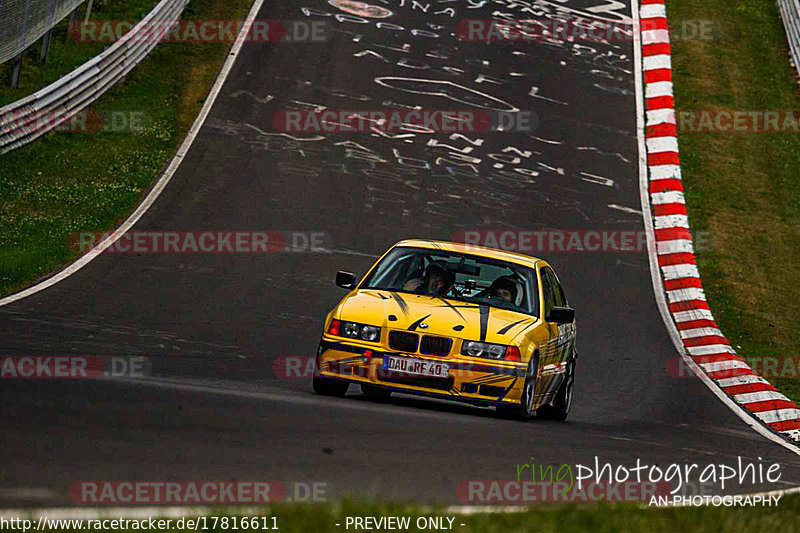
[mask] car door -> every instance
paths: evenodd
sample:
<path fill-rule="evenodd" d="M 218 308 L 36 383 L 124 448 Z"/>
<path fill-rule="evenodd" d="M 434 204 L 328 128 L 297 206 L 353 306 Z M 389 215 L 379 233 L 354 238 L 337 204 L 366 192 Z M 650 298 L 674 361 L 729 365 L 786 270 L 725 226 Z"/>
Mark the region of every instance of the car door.
<path fill-rule="evenodd" d="M 575 339 L 575 324 L 558 324 L 547 321 L 548 330 L 551 334 L 552 356 L 547 366 L 542 369 L 545 375 L 552 374 L 552 379 L 548 382 L 551 387 L 551 392 L 557 390 L 566 375 L 566 363 L 573 352 Z M 569 305 L 562 287 L 552 268 L 544 266 L 542 270 L 543 291 L 545 286 L 550 293 L 549 300 L 545 302 L 545 321 L 551 307 L 565 307 Z"/>
<path fill-rule="evenodd" d="M 551 309 L 556 306 L 556 292 L 552 277 L 548 273 L 549 267 L 543 266 L 539 272 L 542 289 L 542 318 L 547 336 L 547 340 L 540 348 L 539 368 L 540 382 L 540 389 L 546 399 L 557 388 L 560 378 L 554 370 L 561 359 L 561 354 L 558 349 L 559 333 L 557 324 L 546 321 Z"/>

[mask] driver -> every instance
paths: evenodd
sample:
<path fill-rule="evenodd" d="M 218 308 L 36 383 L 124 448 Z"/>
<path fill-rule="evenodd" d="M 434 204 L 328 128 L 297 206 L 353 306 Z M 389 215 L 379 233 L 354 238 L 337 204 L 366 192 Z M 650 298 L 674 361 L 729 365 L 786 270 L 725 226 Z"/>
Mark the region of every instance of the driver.
<path fill-rule="evenodd" d="M 438 295 L 447 295 L 455 280 L 455 275 L 450 271 L 436 264 L 430 264 L 426 269 L 424 278 L 412 278 L 405 283 L 403 289 L 421 294 Z"/>
<path fill-rule="evenodd" d="M 501 276 L 492 283 L 489 289 L 488 298 L 498 300 L 502 300 L 508 303 L 514 304 L 516 300 L 517 290 L 517 285 L 509 276 Z"/>

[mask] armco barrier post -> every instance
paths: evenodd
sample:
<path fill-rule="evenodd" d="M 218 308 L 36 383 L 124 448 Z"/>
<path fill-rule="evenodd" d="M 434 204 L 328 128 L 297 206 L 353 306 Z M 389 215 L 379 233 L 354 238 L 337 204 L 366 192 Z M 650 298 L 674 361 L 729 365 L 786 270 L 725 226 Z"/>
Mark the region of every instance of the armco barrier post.
<path fill-rule="evenodd" d="M 69 39 L 72 32 L 77 26 L 78 12 L 80 6 L 77 6 L 70 15 L 70 17 L 67 34 L 66 39 Z"/>
<path fill-rule="evenodd" d="M 21 68 L 24 55 L 24 50 L 17 55 L 14 61 L 12 72 L 11 86 L 16 89 L 19 85 L 19 81 Z"/>
<path fill-rule="evenodd" d="M 46 63 L 48 57 L 50 46 L 52 34 L 52 28 L 47 31 L 43 37 L 42 42 L 42 46 L 40 58 L 42 64 Z"/>
<path fill-rule="evenodd" d="M 88 22 L 90 17 L 91 12 L 93 5 L 93 0 L 89 0 L 86 9 L 84 18 L 84 22 Z"/>

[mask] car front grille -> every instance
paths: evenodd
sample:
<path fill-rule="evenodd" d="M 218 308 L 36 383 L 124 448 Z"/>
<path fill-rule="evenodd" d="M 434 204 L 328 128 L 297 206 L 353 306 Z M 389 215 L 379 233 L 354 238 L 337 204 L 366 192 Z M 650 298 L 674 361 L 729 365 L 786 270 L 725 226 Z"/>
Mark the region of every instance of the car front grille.
<path fill-rule="evenodd" d="M 391 331 L 389 335 L 389 345 L 392 349 L 405 352 L 416 352 L 418 344 L 419 337 L 417 334 L 403 331 Z"/>
<path fill-rule="evenodd" d="M 383 382 L 400 384 L 401 385 L 414 386 L 445 391 L 449 391 L 453 387 L 454 381 L 454 377 L 445 378 L 410 376 L 384 374 L 383 372 L 379 371 L 378 379 Z"/>
<path fill-rule="evenodd" d="M 420 347 L 420 353 L 424 354 L 444 356 L 448 355 L 453 343 L 452 339 L 443 337 L 424 335 Z"/>

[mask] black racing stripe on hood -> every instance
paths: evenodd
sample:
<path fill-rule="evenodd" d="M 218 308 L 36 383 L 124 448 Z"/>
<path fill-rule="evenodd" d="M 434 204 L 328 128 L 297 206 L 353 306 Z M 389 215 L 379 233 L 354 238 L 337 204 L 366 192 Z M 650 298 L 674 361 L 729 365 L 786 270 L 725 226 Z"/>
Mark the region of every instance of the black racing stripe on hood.
<path fill-rule="evenodd" d="M 407 304 L 400 295 L 394 292 L 391 292 L 390 294 L 396 302 L 405 316 L 406 315 L 408 314 L 408 306 Z"/>
<path fill-rule="evenodd" d="M 453 310 L 462 320 L 466 320 L 462 313 L 459 311 L 457 307 L 452 304 L 445 299 L 440 297 L 437 298 L 442 301 L 446 307 L 447 307 Z"/>
<path fill-rule="evenodd" d="M 503 335 L 505 334 L 514 327 L 525 321 L 530 319 L 522 319 L 520 320 L 507 325 L 500 329 L 497 333 L 499 335 Z"/>
<path fill-rule="evenodd" d="M 489 315 L 490 311 L 490 307 L 485 305 L 479 305 L 480 317 L 480 341 L 485 341 L 487 333 Z"/>
<path fill-rule="evenodd" d="M 410 331 L 415 331 L 420 324 L 426 319 L 432 315 L 429 314 L 419 319 L 409 326 L 408 329 Z"/>

